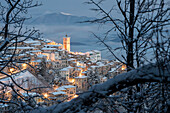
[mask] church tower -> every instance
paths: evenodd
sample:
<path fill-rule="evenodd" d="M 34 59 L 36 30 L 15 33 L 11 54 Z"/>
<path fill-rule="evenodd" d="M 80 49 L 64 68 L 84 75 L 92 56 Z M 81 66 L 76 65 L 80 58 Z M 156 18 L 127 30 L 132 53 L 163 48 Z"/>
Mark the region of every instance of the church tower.
<path fill-rule="evenodd" d="M 70 52 L 70 37 L 67 37 L 67 34 L 66 37 L 63 37 L 63 48 L 68 51 Z"/>

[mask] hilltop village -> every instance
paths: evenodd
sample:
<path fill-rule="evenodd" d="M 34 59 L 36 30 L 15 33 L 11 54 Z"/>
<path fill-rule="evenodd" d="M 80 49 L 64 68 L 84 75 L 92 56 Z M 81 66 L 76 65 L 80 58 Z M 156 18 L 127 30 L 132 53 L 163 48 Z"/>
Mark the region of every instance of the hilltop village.
<path fill-rule="evenodd" d="M 59 43 L 50 40 L 39 38 L 41 39 L 31 39 L 19 42 L 16 46 L 11 46 L 7 48 L 8 52 L 6 55 L 0 58 L 0 61 L 8 60 L 12 57 L 14 63 L 8 66 L 3 69 L 4 72 L 12 76 L 12 77 L 18 85 L 26 89 L 32 89 L 28 92 L 27 92 L 16 85 L 15 84 L 15 88 L 19 90 L 20 94 L 25 97 L 29 96 L 40 95 L 35 98 L 36 103 L 40 103 L 41 104 L 46 103 L 47 106 L 54 104 L 60 101 L 60 102 L 69 101 L 77 96 L 81 93 L 88 90 L 88 88 L 95 84 L 102 83 L 115 76 L 126 71 L 126 66 L 116 60 L 109 61 L 101 58 L 101 52 L 97 50 L 92 50 L 85 53 L 79 52 L 74 52 L 70 51 L 70 37 L 65 36 L 67 37 L 63 37 L 63 44 Z M 10 89 L 6 88 L 4 90 L 3 86 L 0 86 L 0 96 L 5 96 L 9 100 L 13 98 L 11 94 L 14 92 Z M 12 79 L 4 75 L 0 75 L 0 81 L 7 84 L 12 83 Z M 15 52 L 15 54 L 10 54 Z"/>

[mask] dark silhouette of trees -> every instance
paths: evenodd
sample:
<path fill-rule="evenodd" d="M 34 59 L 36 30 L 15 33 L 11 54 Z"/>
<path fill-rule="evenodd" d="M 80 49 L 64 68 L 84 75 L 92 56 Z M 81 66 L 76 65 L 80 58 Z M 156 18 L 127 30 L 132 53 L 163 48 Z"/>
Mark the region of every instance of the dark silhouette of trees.
<path fill-rule="evenodd" d="M 74 99 L 69 102 L 62 103 L 45 108 L 32 106 L 32 97 L 27 99 L 21 96 L 15 88 L 13 84 L 8 84 L 0 82 L 4 87 L 10 87 L 13 91 L 13 93 L 29 104 L 22 103 L 24 102 L 20 100 L 12 101 L 6 101 L 2 98 L 0 98 L 0 103 L 9 103 L 14 104 L 16 108 L 14 112 L 18 110 L 26 112 L 47 113 L 47 112 L 64 113 L 72 113 L 79 112 L 83 113 L 100 112 L 109 112 L 107 113 L 119 112 L 168 112 L 169 108 L 169 96 L 170 88 L 169 90 L 170 76 L 170 41 L 168 28 L 169 26 L 169 8 L 164 0 L 115 0 L 116 6 L 112 7 L 109 11 L 105 10 L 102 6 L 103 0 L 96 1 L 94 0 L 89 0 L 88 4 L 92 4 L 97 8 L 91 9 L 100 13 L 100 17 L 94 20 L 86 21 L 87 22 L 105 24 L 112 24 L 111 28 L 107 32 L 105 37 L 103 38 L 94 34 L 95 37 L 99 39 L 113 55 L 114 57 L 122 63 L 127 65 L 128 72 L 118 75 L 104 83 L 92 86 L 88 91 L 79 95 L 79 97 Z M 1 67 L 0 72 L 1 73 L 11 78 L 14 84 L 18 87 L 28 92 L 28 90 L 24 89 L 18 85 L 16 83 L 10 75 L 7 74 L 2 70 L 10 64 L 15 65 L 13 58 L 15 54 L 16 49 L 12 52 L 12 56 L 8 60 L 2 59 L 7 53 L 7 48 L 11 46 L 10 41 L 16 48 L 18 42 L 22 41 L 28 38 L 33 38 L 33 34 L 37 32 L 35 29 L 31 31 L 27 29 L 24 33 L 22 30 L 22 25 L 26 18 L 18 14 L 22 13 L 26 13 L 28 8 L 31 8 L 39 4 L 32 5 L 33 0 L 24 1 L 16 0 L 5 0 L 6 5 L 0 4 L 1 12 L 1 16 L 0 20 L 5 24 L 0 33 L 3 37 L 3 41 L 0 42 L 1 61 L 0 62 Z M 106 41 L 109 37 L 109 34 L 115 29 L 122 43 L 122 47 L 114 49 L 111 48 L 111 45 L 108 45 Z M 126 53 L 126 56 L 122 55 L 122 58 L 117 57 L 114 51 L 121 49 Z M 112 14 L 115 11 L 115 7 L 121 15 L 120 17 Z M 24 39 L 20 40 L 21 37 L 25 37 Z M 18 107 L 26 109 L 18 109 Z"/>
<path fill-rule="evenodd" d="M 93 5 L 95 8 L 91 9 L 99 14 L 99 15 L 97 19 L 86 21 L 84 22 L 96 23 L 108 25 L 109 30 L 105 33 L 106 35 L 102 38 L 101 36 L 95 35 L 95 37 L 99 39 L 99 41 L 103 43 L 113 55 L 113 56 L 121 62 L 127 65 L 127 70 L 130 71 L 130 70 L 140 66 L 144 63 L 148 62 L 148 61 L 147 52 L 153 52 L 152 49 L 156 47 L 150 43 L 155 43 L 156 42 L 151 42 L 156 40 L 156 36 L 158 32 L 159 32 L 161 36 L 168 38 L 168 34 L 164 33 L 169 31 L 166 29 L 169 25 L 169 8 L 166 4 L 166 1 L 162 0 L 156 1 L 158 0 L 116 0 L 113 2 L 113 6 L 109 11 L 108 8 L 102 7 L 104 3 L 104 0 L 89 0 L 89 1 L 85 3 Z M 110 41 L 112 36 L 112 33 L 116 32 L 117 33 L 120 40 L 122 44 L 122 47 L 117 48 L 113 48 L 111 47 L 112 45 L 107 44 L 107 37 Z M 122 54 L 122 58 L 118 58 L 114 51 L 118 51 L 123 49 L 127 56 L 123 55 Z"/>
<path fill-rule="evenodd" d="M 169 63 L 169 58 L 170 54 L 169 49 L 169 33 L 168 28 L 170 24 L 169 21 L 170 20 L 169 16 L 170 10 L 165 0 L 158 0 L 160 1 L 154 0 L 115 0 L 113 7 L 109 11 L 108 8 L 102 7 L 105 1 L 103 0 L 89 0 L 86 4 L 91 4 L 96 7 L 91 10 L 98 12 L 99 18 L 93 20 L 85 21 L 86 22 L 103 24 L 108 25 L 113 24 L 106 33 L 104 38 L 95 34 L 94 35 L 112 54 L 116 59 L 123 63 L 127 65 L 127 71 L 140 67 L 144 65 L 152 63 L 156 63 L 160 70 L 164 69 L 166 66 L 161 65 L 162 63 L 166 64 Z M 133 87 L 129 87 L 127 92 L 125 94 L 129 95 L 123 99 L 128 99 L 125 109 L 129 112 L 143 112 L 145 106 L 140 106 L 134 110 L 134 104 L 130 101 L 135 100 L 133 96 L 136 93 L 141 93 L 141 91 L 147 89 L 148 83 L 144 84 L 137 84 Z M 116 30 L 123 47 L 116 48 L 112 48 L 112 45 L 107 44 L 107 39 L 111 39 L 111 33 L 115 32 Z M 155 87 L 160 87 L 159 85 L 163 85 L 162 90 L 162 96 L 165 100 L 164 89 L 168 88 L 163 82 L 158 85 L 153 85 L 155 83 L 151 83 L 154 90 Z M 115 51 L 121 51 L 123 49 L 127 56 L 122 55 L 122 59 L 115 54 Z M 163 76 L 162 80 L 167 80 L 164 73 L 159 72 L 159 76 Z M 157 111 L 163 110 L 165 103 L 164 99 L 162 102 L 162 108 Z M 116 11 L 120 14 L 116 15 Z M 138 101 L 143 101 L 140 98 Z M 142 98 L 146 100 L 148 98 Z"/>
<path fill-rule="evenodd" d="M 26 20 L 30 18 L 29 16 L 28 18 L 28 9 L 39 6 L 40 5 L 39 3 L 32 0 L 5 0 L 0 2 L 0 25 L 1 23 L 0 34 L 1 37 L 0 42 L 0 72 L 1 76 L 4 76 L 9 77 L 12 82 L 13 83 L 8 83 L 0 81 L 0 85 L 2 89 L 1 92 L 5 91 L 4 92 L 4 94 L 8 93 L 8 89 L 12 90 L 11 95 L 11 99 L 7 99 L 2 97 L 0 97 L 0 103 L 6 103 L 10 105 L 9 110 L 11 112 L 20 112 L 24 110 L 22 109 L 29 109 L 31 108 L 26 108 L 26 105 L 31 105 L 32 108 L 33 101 L 33 97 L 26 98 L 21 95 L 19 91 L 19 90 L 23 90 L 27 92 L 27 93 L 34 89 L 25 89 L 19 84 L 14 80 L 13 76 L 6 72 L 5 70 L 8 68 L 13 68 L 17 70 L 21 70 L 21 68 L 16 64 L 19 63 L 28 63 L 16 57 L 18 54 L 17 52 L 17 48 L 18 44 L 28 39 L 35 39 L 39 37 L 39 35 L 38 30 L 34 29 L 24 28 L 24 25 L 23 25 Z M 9 50 L 10 47 L 14 47 L 13 51 Z M 23 103 L 24 100 L 28 104 Z"/>

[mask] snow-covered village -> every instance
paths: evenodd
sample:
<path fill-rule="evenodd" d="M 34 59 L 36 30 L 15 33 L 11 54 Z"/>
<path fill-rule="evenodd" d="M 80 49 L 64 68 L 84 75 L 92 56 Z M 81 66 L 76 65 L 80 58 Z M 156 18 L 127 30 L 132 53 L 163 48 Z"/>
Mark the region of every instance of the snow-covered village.
<path fill-rule="evenodd" d="M 1 0 L 0 3 L 0 113 L 170 113 L 170 31 L 170 2 L 167 0 L 75 0 Z"/>
<path fill-rule="evenodd" d="M 21 89 L 20 93 L 22 96 L 35 95 L 42 95 L 36 98 L 36 103 L 47 103 L 47 105 L 51 105 L 57 103 L 57 100 L 64 101 L 69 101 L 74 98 L 78 96 L 78 94 L 88 90 L 87 89 L 92 85 L 105 82 L 108 79 L 112 78 L 116 75 L 121 73 L 126 72 L 126 66 L 118 61 L 110 61 L 101 59 L 101 52 L 97 50 L 93 50 L 85 53 L 77 52 L 70 52 L 70 37 L 65 36 L 67 37 L 63 37 L 63 44 L 54 42 L 54 41 L 42 39 L 32 40 L 28 40 L 18 43 L 17 47 L 13 46 L 8 48 L 9 53 L 1 59 L 5 60 L 9 60 L 12 55 L 10 53 L 15 50 L 15 55 L 12 57 L 17 60 L 23 61 L 15 64 L 16 67 L 12 66 L 6 67 L 4 72 L 8 74 L 13 76 L 13 78 L 17 84 L 25 89 L 34 89 L 27 92 Z M 5 96 L 9 101 L 12 97 L 11 96 L 12 90 L 7 88 L 5 95 L 4 94 L 2 89 L 0 95 Z M 3 76 L 1 73 L 1 77 L 0 81 L 6 83 L 12 83 L 11 78 L 7 76 Z M 41 97 L 45 98 L 44 101 Z M 48 101 L 52 99 L 54 101 Z M 3 88 L 2 85 L 1 89 Z"/>

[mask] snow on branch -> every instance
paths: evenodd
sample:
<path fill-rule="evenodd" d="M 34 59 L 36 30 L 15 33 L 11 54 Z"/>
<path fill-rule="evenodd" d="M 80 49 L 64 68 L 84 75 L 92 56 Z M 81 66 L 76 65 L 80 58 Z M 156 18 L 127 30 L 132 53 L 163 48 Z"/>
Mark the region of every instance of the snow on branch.
<path fill-rule="evenodd" d="M 151 82 L 161 82 L 159 83 L 165 82 L 170 83 L 170 63 L 167 63 L 166 67 L 164 64 L 164 68 L 157 68 L 159 67 L 155 64 L 150 64 L 128 72 L 118 75 L 102 84 L 95 85 L 86 92 L 83 93 L 79 95 L 80 96 L 74 99 L 69 102 L 62 103 L 45 108 L 37 108 L 30 112 L 34 113 L 45 113 L 49 112 L 60 113 L 72 113 L 79 112 L 83 113 L 87 111 L 89 107 L 100 99 L 105 98 L 105 97 L 110 95 L 117 91 L 119 91 L 124 88 L 135 85 L 140 83 Z"/>

